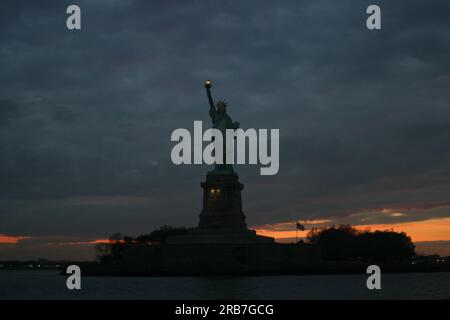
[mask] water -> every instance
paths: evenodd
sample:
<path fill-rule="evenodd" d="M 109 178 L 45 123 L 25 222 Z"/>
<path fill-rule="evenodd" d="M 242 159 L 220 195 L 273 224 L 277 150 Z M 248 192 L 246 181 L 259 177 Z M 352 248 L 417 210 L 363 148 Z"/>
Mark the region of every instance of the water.
<path fill-rule="evenodd" d="M 366 287 L 366 275 L 324 275 L 290 276 L 238 277 L 138 277 L 134 278 L 114 277 L 82 277 L 82 289 L 70 291 L 66 287 L 66 277 L 57 275 L 57 271 L 41 270 L 1 270 L 0 275 L 0 299 L 450 299 L 450 273 L 420 273 L 398 274 L 382 274 L 382 290 L 369 291 Z"/>

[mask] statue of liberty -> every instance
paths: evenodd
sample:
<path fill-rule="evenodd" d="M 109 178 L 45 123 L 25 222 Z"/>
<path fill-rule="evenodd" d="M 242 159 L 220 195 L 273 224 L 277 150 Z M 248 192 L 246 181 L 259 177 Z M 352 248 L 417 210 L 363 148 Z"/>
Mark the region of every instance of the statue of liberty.
<path fill-rule="evenodd" d="M 223 100 L 219 100 L 215 105 L 212 97 L 211 90 L 212 84 L 210 80 L 205 81 L 205 87 L 207 91 L 207 95 L 210 107 L 209 113 L 212 120 L 213 127 L 221 131 L 223 138 L 223 154 L 224 164 L 215 164 L 215 169 L 209 173 L 218 174 L 233 174 L 234 172 L 231 164 L 226 164 L 226 129 L 235 129 L 239 128 L 239 122 L 233 122 L 230 116 L 226 113 L 227 103 Z"/>

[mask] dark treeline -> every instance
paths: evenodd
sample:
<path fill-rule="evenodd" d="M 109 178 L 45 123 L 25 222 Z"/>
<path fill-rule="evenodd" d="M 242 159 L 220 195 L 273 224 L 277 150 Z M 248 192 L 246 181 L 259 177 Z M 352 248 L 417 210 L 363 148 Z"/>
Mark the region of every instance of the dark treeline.
<path fill-rule="evenodd" d="M 415 247 L 410 237 L 403 232 L 399 233 L 392 230 L 380 231 L 359 231 L 349 225 L 340 225 L 342 226 L 319 229 L 312 229 L 307 236 L 308 242 L 320 246 L 323 259 L 328 260 L 353 260 L 376 261 L 384 262 L 408 260 L 416 256 Z"/>
<path fill-rule="evenodd" d="M 337 227 L 333 226 L 328 228 L 318 229 L 315 228 L 308 232 L 307 239 L 308 245 L 319 246 L 323 260 L 356 260 L 378 262 L 389 262 L 409 260 L 416 256 L 415 247 L 409 236 L 402 232 L 394 232 L 393 230 L 379 231 L 359 231 L 349 225 L 342 225 Z M 165 225 L 147 234 L 140 235 L 136 237 L 124 236 L 118 233 L 111 236 L 108 242 L 96 244 L 97 257 L 101 262 L 106 263 L 117 262 L 121 260 L 124 246 L 134 244 L 157 245 L 164 244 L 169 236 L 188 234 L 188 230 L 183 227 L 173 227 Z"/>
<path fill-rule="evenodd" d="M 187 234 L 187 229 L 183 227 L 174 227 L 163 225 L 158 229 L 154 230 L 150 233 L 137 236 L 138 237 L 123 236 L 119 233 L 114 234 L 109 237 L 109 241 L 104 243 L 98 243 L 95 248 L 97 253 L 97 259 L 104 263 L 108 263 L 120 261 L 122 257 L 122 253 L 124 245 L 135 244 L 146 244 L 153 245 L 164 244 L 168 236 Z"/>
<path fill-rule="evenodd" d="M 165 225 L 155 230 L 150 233 L 151 234 L 146 234 L 138 236 L 132 240 L 137 243 L 145 243 L 160 244 L 165 243 L 167 237 L 172 236 L 179 235 L 183 235 L 188 233 L 187 229 L 183 227 L 173 227 L 166 225 Z"/>

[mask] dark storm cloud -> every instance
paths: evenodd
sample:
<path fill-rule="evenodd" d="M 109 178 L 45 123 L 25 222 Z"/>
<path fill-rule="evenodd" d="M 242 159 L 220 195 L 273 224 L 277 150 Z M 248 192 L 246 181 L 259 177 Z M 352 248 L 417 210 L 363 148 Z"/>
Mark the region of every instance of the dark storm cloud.
<path fill-rule="evenodd" d="M 9 100 L 0 100 L 0 125 L 6 125 L 10 124 L 11 121 L 18 116 L 18 108 L 17 104 L 13 101 Z"/>
<path fill-rule="evenodd" d="M 196 225 L 201 203 L 199 182 L 208 169 L 204 166 L 173 166 L 170 160 L 170 132 L 179 127 L 191 128 L 193 120 L 209 120 L 202 82 L 208 78 L 214 79 L 214 97 L 230 100 L 230 114 L 245 127 L 279 128 L 281 133 L 280 173 L 275 177 L 258 176 L 258 168 L 238 168 L 244 188 L 244 204 L 250 225 L 335 216 L 345 217 L 362 211 L 370 212 L 387 208 L 420 208 L 449 201 L 450 177 L 450 96 L 449 21 L 450 3 L 443 1 L 428 3 L 421 1 L 381 1 L 383 31 L 369 32 L 365 27 L 365 10 L 369 2 L 301 1 L 266 2 L 252 1 L 225 3 L 218 1 L 77 1 L 82 10 L 82 31 L 70 32 L 65 29 L 65 9 L 69 1 L 2 1 L 0 13 L 0 227 L 0 233 L 34 235 L 76 235 L 93 236 L 114 232 L 141 233 L 163 224 Z M 401 218 L 408 220 L 450 216 L 450 211 L 419 210 Z M 391 221 L 386 215 L 376 215 L 376 222 Z"/>

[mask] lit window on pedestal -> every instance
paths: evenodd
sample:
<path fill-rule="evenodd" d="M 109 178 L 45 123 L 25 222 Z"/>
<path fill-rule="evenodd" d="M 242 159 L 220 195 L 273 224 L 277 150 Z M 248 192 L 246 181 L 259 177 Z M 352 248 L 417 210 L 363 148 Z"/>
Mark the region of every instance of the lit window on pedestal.
<path fill-rule="evenodd" d="M 212 188 L 214 189 L 210 189 L 210 192 L 211 196 L 217 197 L 220 196 L 221 192 L 221 190 L 220 189 L 216 189 Z"/>

